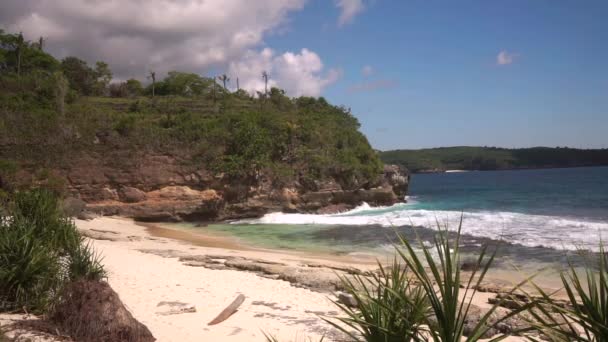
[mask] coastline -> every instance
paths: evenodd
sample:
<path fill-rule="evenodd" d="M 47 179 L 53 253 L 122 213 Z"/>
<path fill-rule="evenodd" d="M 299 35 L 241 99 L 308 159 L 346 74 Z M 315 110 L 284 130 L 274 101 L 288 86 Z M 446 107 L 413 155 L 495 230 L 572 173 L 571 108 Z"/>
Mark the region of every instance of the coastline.
<path fill-rule="evenodd" d="M 259 249 L 241 245 L 226 238 L 184 232 L 148 223 L 143 225 L 130 219 L 114 217 L 101 217 L 90 221 L 76 220 L 77 227 L 92 243 L 97 252 L 103 256 L 109 283 L 135 317 L 148 327 L 159 341 L 266 341 L 264 334 L 270 334 L 282 341 L 318 341 L 324 336 L 329 341 L 339 339 L 338 332 L 322 319 L 334 317 L 341 314 L 333 302 L 340 288 L 339 276 L 349 276 L 375 270 L 375 261 L 361 262 L 342 256 L 313 255 L 306 253 Z M 474 299 L 474 305 L 482 309 L 490 309 L 488 301 L 504 288 L 511 287 L 518 279 L 493 279 Z M 223 323 L 212 326 L 206 325 L 239 294 L 245 295 L 245 301 L 236 313 Z M 166 314 L 162 302 L 178 303 L 189 310 Z M 512 273 L 505 273 L 505 277 L 512 277 Z M 519 339 L 508 337 L 512 342 Z"/>

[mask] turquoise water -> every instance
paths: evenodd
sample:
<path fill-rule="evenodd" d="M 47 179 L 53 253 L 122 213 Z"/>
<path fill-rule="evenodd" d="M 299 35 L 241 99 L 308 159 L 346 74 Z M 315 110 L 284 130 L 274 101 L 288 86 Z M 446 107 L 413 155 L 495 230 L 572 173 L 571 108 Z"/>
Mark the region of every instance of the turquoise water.
<path fill-rule="evenodd" d="M 364 205 L 349 212 L 333 215 L 319 215 L 272 213 L 259 219 L 211 225 L 203 229 L 235 236 L 247 243 L 264 247 L 342 253 L 375 253 L 391 250 L 390 244 L 394 242 L 395 230 L 413 236 L 413 226 L 423 238 L 432 238 L 438 222 L 452 229 L 456 228 L 463 214 L 464 245 L 472 250 L 489 241 L 503 241 L 509 244 L 508 252 L 516 256 L 534 256 L 547 259 L 554 258 L 559 250 L 571 250 L 578 247 L 596 249 L 601 235 L 608 240 L 608 167 L 587 168 L 426 174 L 413 175 L 408 203 L 388 207 L 374 208 Z"/>

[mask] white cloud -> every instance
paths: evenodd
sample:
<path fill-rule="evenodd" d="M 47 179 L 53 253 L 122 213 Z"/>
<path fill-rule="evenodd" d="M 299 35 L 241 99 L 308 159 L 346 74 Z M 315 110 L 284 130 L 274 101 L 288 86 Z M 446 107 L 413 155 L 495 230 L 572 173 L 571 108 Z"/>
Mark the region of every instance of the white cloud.
<path fill-rule="evenodd" d="M 338 20 L 338 26 L 341 27 L 352 22 L 357 15 L 361 13 L 365 9 L 365 5 L 363 0 L 335 0 L 335 6 L 340 9 L 340 14 Z"/>
<path fill-rule="evenodd" d="M 368 65 L 367 65 L 362 68 L 361 72 L 364 77 L 368 77 L 374 74 L 374 70 L 372 66 Z"/>
<path fill-rule="evenodd" d="M 513 63 L 516 57 L 520 56 L 519 55 L 515 53 L 510 53 L 505 50 L 501 50 L 503 51 L 500 51 L 496 58 L 496 64 L 501 66 L 504 65 L 509 65 Z"/>
<path fill-rule="evenodd" d="M 277 87 L 284 89 L 290 96 L 319 96 L 324 88 L 337 80 L 341 74 L 340 70 L 332 69 L 326 71 L 320 58 L 316 53 L 304 48 L 298 53 L 288 52 L 277 55 L 271 48 L 266 48 L 261 51 L 248 51 L 241 60 L 230 63 L 228 71 L 233 78 L 239 77 L 240 87 L 250 92 L 264 91 L 264 81 L 261 75 L 264 70 L 269 74 L 268 88 Z"/>
<path fill-rule="evenodd" d="M 284 30 L 290 13 L 302 9 L 307 0 L 107 0 L 100 1 L 81 0 L 1 0 L 0 5 L 0 26 L 11 31 L 23 31 L 26 38 L 34 40 L 41 36 L 46 37 L 47 49 L 59 59 L 72 54 L 92 63 L 100 59 L 108 62 L 118 78 L 134 77 L 143 79 L 149 70 L 155 70 L 159 75 L 171 70 L 178 70 L 205 74 L 221 72 L 230 66 L 251 61 L 254 54 L 257 62 L 267 62 L 269 57 L 273 65 L 259 66 L 280 75 L 281 86 L 300 94 L 316 95 L 327 83 L 327 78 L 319 76 L 323 68 L 320 57 L 312 51 L 304 50 L 299 54 L 288 53 L 278 56 L 270 48 L 254 52 L 264 45 L 264 36 Z M 253 77 L 240 77 L 245 82 L 253 82 Z M 252 83 L 251 89 L 260 89 Z"/>

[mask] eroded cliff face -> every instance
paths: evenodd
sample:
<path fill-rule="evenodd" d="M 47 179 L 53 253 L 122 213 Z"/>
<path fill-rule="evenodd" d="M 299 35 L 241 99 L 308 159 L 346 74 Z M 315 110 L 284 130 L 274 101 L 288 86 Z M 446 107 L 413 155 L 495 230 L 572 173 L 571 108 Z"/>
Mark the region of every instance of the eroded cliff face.
<path fill-rule="evenodd" d="M 116 215 L 148 221 L 208 221 L 256 217 L 275 211 L 310 213 L 333 213 L 348 210 L 364 202 L 373 205 L 390 205 L 404 200 L 409 181 L 409 173 L 403 168 L 388 164 L 378 181 L 354 190 L 343 189 L 337 182 L 331 180 L 319 181 L 304 186 L 297 180 L 278 186 L 263 175 L 249 184 L 229 179 L 226 175 L 211 172 L 178 157 L 163 155 L 88 155 L 72 159 L 67 166 L 52 169 L 53 175 L 65 181 L 71 203 L 83 201 L 86 213 L 100 215 Z M 31 177 L 35 169 L 22 168 L 21 178 Z"/>

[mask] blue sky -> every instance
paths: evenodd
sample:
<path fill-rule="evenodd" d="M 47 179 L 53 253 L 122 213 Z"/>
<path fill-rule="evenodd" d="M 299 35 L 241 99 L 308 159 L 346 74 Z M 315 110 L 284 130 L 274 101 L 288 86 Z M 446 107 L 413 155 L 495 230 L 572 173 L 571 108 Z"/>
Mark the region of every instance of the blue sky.
<path fill-rule="evenodd" d="M 365 3 L 365 8 L 346 25 L 337 25 L 338 10 L 331 1 L 310 1 L 302 10 L 292 14 L 284 30 L 265 38 L 265 43 L 277 50 L 297 50 L 304 47 L 317 52 L 326 67 L 338 68 L 343 72 L 337 82 L 324 89 L 323 94 L 332 102 L 350 107 L 361 122 L 363 131 L 375 148 L 381 149 L 434 147 L 458 145 L 479 145 L 511 147 L 546 146 L 564 146 L 598 148 L 608 148 L 608 1 L 569 1 L 527 0 L 496 1 L 480 0 L 453 1 L 413 0 L 379 0 Z M 498 55 L 502 52 L 505 57 L 499 66 Z"/>

